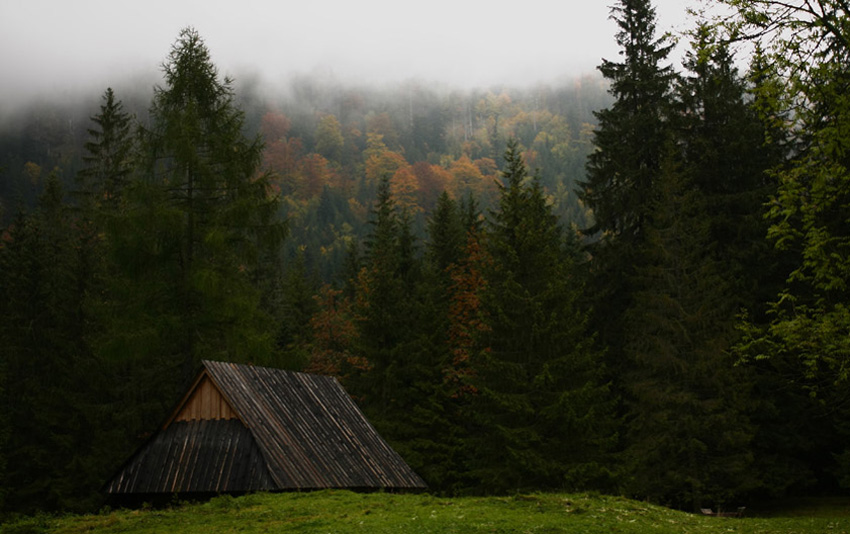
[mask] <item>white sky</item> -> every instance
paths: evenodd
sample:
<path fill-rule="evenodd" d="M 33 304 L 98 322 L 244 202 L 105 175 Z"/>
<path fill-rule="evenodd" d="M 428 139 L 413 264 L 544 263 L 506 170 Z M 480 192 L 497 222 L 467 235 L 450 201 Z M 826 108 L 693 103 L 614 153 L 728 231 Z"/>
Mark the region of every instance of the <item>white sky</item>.
<path fill-rule="evenodd" d="M 38 94 L 68 95 L 87 89 L 99 95 L 106 86 L 116 86 L 135 73 L 157 73 L 182 27 L 191 25 L 199 31 L 222 74 L 258 73 L 267 82 L 281 82 L 294 73 L 324 72 L 345 80 L 381 83 L 413 79 L 467 87 L 497 84 L 520 85 L 592 73 L 603 57 L 616 60 L 615 24 L 607 18 L 612 0 L 439 0 L 415 3 L 401 0 L 0 0 L 0 108 Z M 691 26 L 684 9 L 699 0 L 655 0 L 659 31 L 678 30 Z"/>

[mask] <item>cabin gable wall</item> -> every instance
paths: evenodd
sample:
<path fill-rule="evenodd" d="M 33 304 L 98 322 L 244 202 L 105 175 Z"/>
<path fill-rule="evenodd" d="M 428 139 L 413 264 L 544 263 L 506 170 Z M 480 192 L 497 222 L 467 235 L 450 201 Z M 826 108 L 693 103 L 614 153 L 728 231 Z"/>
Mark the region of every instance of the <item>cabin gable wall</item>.
<path fill-rule="evenodd" d="M 197 385 L 173 420 L 181 422 L 203 420 L 223 420 L 238 419 L 236 413 L 209 377 L 205 376 Z"/>

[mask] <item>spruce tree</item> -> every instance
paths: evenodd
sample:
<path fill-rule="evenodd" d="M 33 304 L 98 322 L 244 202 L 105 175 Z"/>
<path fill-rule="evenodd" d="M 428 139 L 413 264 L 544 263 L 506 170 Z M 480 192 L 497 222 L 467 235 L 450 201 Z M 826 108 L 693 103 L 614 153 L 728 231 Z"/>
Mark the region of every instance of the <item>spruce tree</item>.
<path fill-rule="evenodd" d="M 771 271 L 776 259 L 765 239 L 767 228 L 763 215 L 763 207 L 775 190 L 775 181 L 768 171 L 783 161 L 782 147 L 765 139 L 765 126 L 752 102 L 744 77 L 739 75 L 727 43 L 711 28 L 704 24 L 697 27 L 693 34 L 692 48 L 686 56 L 684 65 L 687 70 L 676 89 L 677 136 L 692 185 L 703 194 L 703 204 L 715 257 L 724 264 L 724 269 L 735 282 L 728 295 L 739 307 L 754 309 L 766 295 L 772 281 L 774 290 L 778 281 Z"/>
<path fill-rule="evenodd" d="M 479 336 L 477 350 L 472 357 L 474 395 L 470 403 L 470 469 L 480 491 L 497 492 L 546 488 L 555 489 L 575 489 L 592 483 L 599 484 L 604 475 L 599 462 L 605 457 L 613 432 L 608 389 L 602 382 L 601 354 L 587 328 L 587 311 L 578 306 L 582 285 L 576 269 L 578 258 L 568 253 L 565 238 L 536 178 L 529 177 L 515 140 L 510 142 L 506 151 L 499 205 L 489 219 L 483 245 L 491 261 L 484 273 L 486 283 L 481 302 L 490 327 Z"/>
<path fill-rule="evenodd" d="M 116 320 L 113 314 L 120 305 L 114 288 L 124 281 L 115 262 L 115 251 L 126 229 L 127 195 L 137 174 L 137 138 L 134 118 L 124 111 L 123 105 L 111 88 L 105 90 L 98 113 L 91 117 L 92 125 L 88 130 L 89 138 L 84 145 L 83 168 L 77 175 L 74 195 L 77 200 L 75 224 L 78 242 L 75 251 L 80 302 L 80 323 L 84 328 L 87 343 L 92 354 L 91 364 L 85 370 L 92 400 L 86 409 L 99 423 L 98 427 L 85 429 L 92 436 L 101 470 L 89 469 L 100 477 L 107 476 L 135 445 L 134 438 L 141 430 L 138 426 L 125 424 L 134 418 L 127 416 L 139 407 L 122 402 L 121 388 L 126 378 L 127 354 L 112 358 L 104 348 L 110 345 L 112 336 L 120 330 L 137 326 L 124 324 L 116 328 Z"/>
<path fill-rule="evenodd" d="M 391 193 L 389 180 L 385 177 L 378 185 L 376 201 L 371 213 L 371 229 L 365 243 L 365 252 L 356 287 L 357 354 L 368 362 L 368 368 L 348 380 L 352 393 L 361 399 L 361 404 L 373 423 L 414 469 L 437 487 L 445 486 L 449 477 L 444 466 L 436 465 L 431 459 L 448 456 L 449 425 L 443 414 L 441 355 L 429 328 L 434 324 L 429 301 L 429 290 L 423 280 L 423 271 L 415 240 L 410 229 L 410 220 L 403 211 L 399 213 Z"/>
<path fill-rule="evenodd" d="M 428 236 L 422 292 L 423 298 L 422 329 L 433 367 L 428 373 L 432 381 L 429 397 L 424 405 L 428 407 L 428 417 L 421 420 L 427 425 L 427 439 L 420 440 L 422 455 L 426 460 L 418 471 L 435 490 L 450 492 L 460 491 L 469 484 L 464 463 L 464 441 L 467 437 L 468 415 L 464 410 L 469 394 L 469 351 L 472 347 L 472 330 L 477 319 L 477 282 L 480 272 L 473 267 L 477 261 L 473 247 L 477 247 L 477 236 L 474 229 L 467 231 L 464 225 L 464 217 L 457 202 L 443 191 L 428 223 Z"/>
<path fill-rule="evenodd" d="M 378 184 L 377 197 L 371 215 L 371 230 L 366 239 L 363 266 L 358 276 L 356 291 L 356 305 L 361 355 L 370 362 L 370 369 L 365 377 L 367 403 L 379 414 L 398 413 L 406 403 L 411 403 L 411 371 L 416 362 L 420 328 L 421 298 L 419 294 L 419 259 L 415 253 L 415 241 L 409 227 L 409 220 L 398 211 L 391 193 L 389 180 L 385 178 Z"/>
<path fill-rule="evenodd" d="M 129 184 L 134 167 L 135 147 L 135 140 L 133 128 L 133 118 L 125 112 L 121 101 L 117 100 L 113 89 L 108 87 L 103 96 L 104 103 L 100 106 L 100 112 L 91 118 L 94 125 L 88 129 L 89 139 L 84 146 L 86 153 L 83 157 L 84 168 L 77 176 L 79 190 L 78 194 L 83 197 L 83 205 L 91 204 L 114 210 L 121 202 L 122 193 Z"/>
<path fill-rule="evenodd" d="M 429 238 L 427 254 L 432 270 L 440 276 L 447 276 L 448 267 L 457 262 L 465 243 L 466 232 L 457 203 L 444 191 L 438 198 L 436 206 L 428 224 L 428 234 Z"/>
<path fill-rule="evenodd" d="M 623 491 L 634 497 L 692 510 L 702 507 L 731 506 L 760 486 L 751 448 L 755 429 L 749 417 L 754 405 L 751 398 L 752 374 L 736 366 L 728 351 L 735 338 L 734 322 L 736 311 L 732 282 L 726 276 L 725 264 L 713 254 L 718 245 L 711 239 L 711 219 L 706 216 L 705 196 L 684 171 L 670 158 L 656 179 L 657 197 L 650 204 L 654 217 L 645 227 L 645 263 L 638 268 L 633 284 L 633 305 L 625 312 L 625 353 L 628 363 L 623 372 L 626 415 Z"/>
<path fill-rule="evenodd" d="M 593 141 L 597 149 L 587 158 L 587 179 L 581 183 L 581 198 L 593 211 L 594 225 L 587 231 L 592 234 L 600 233 L 629 242 L 639 238 L 642 225 L 651 216 L 647 203 L 652 196 L 653 182 L 659 171 L 664 148 L 669 138 L 669 96 L 674 75 L 672 67 L 663 65 L 673 47 L 666 37 L 656 38 L 655 11 L 649 0 L 620 0 L 610 13 L 619 28 L 616 38 L 622 58 L 621 62 L 604 60 L 598 69 L 610 83 L 609 93 L 615 98 L 611 107 L 595 112 L 598 122 Z"/>
<path fill-rule="evenodd" d="M 390 182 L 386 177 L 378 185 L 376 202 L 371 212 L 371 230 L 366 239 L 364 266 L 358 274 L 357 289 L 357 308 L 359 316 L 363 356 L 370 362 L 371 368 L 369 375 L 371 384 L 369 388 L 374 405 L 385 409 L 390 407 L 393 399 L 392 367 L 399 363 L 393 359 L 407 332 L 406 323 L 414 318 L 401 312 L 406 303 L 405 287 L 401 274 L 400 232 L 401 224 L 390 190 Z"/>
<path fill-rule="evenodd" d="M 595 297 L 594 326 L 607 350 L 613 372 L 622 364 L 623 328 L 623 314 L 630 305 L 633 292 L 632 283 L 637 267 L 643 263 L 644 225 L 651 221 L 653 214 L 649 207 L 662 160 L 671 135 L 670 116 L 670 98 L 674 74 L 670 65 L 664 65 L 672 47 L 666 37 L 656 37 L 655 11 L 649 0 L 620 0 L 610 12 L 619 29 L 616 40 L 621 49 L 622 62 L 604 60 L 599 69 L 610 84 L 609 92 L 615 100 L 611 106 L 595 113 L 599 123 L 592 136 L 596 150 L 588 157 L 586 181 L 580 182 L 579 196 L 592 211 L 594 224 L 583 231 L 591 241 L 591 292 Z"/>

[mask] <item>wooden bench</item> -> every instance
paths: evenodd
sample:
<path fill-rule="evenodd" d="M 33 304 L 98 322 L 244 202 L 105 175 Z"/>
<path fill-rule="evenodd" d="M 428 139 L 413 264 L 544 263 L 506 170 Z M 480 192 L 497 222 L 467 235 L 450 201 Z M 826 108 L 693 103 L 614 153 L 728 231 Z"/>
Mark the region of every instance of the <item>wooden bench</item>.
<path fill-rule="evenodd" d="M 746 507 L 738 507 L 736 511 L 724 511 L 720 508 L 716 513 L 710 508 L 701 508 L 700 510 L 703 515 L 719 517 L 743 517 Z"/>

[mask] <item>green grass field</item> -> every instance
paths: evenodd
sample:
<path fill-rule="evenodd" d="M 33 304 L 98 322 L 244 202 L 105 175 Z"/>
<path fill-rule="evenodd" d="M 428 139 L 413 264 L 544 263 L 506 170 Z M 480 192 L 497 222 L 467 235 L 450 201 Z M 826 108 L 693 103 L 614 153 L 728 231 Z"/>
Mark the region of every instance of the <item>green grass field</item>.
<path fill-rule="evenodd" d="M 104 512 L 97 515 L 28 518 L 0 526 L 2 534 L 47 533 L 178 533 L 194 534 L 239 533 L 587 533 L 753 533 L 765 534 L 820 533 L 850 533 L 850 499 L 798 502 L 792 507 L 778 506 L 754 516 L 741 518 L 722 518 L 694 515 L 616 497 L 556 494 L 538 494 L 501 498 L 440 498 L 427 495 L 361 494 L 344 491 L 324 491 L 312 493 L 259 494 L 236 498 L 221 496 L 202 504 L 181 504 L 162 510 L 123 510 Z"/>

